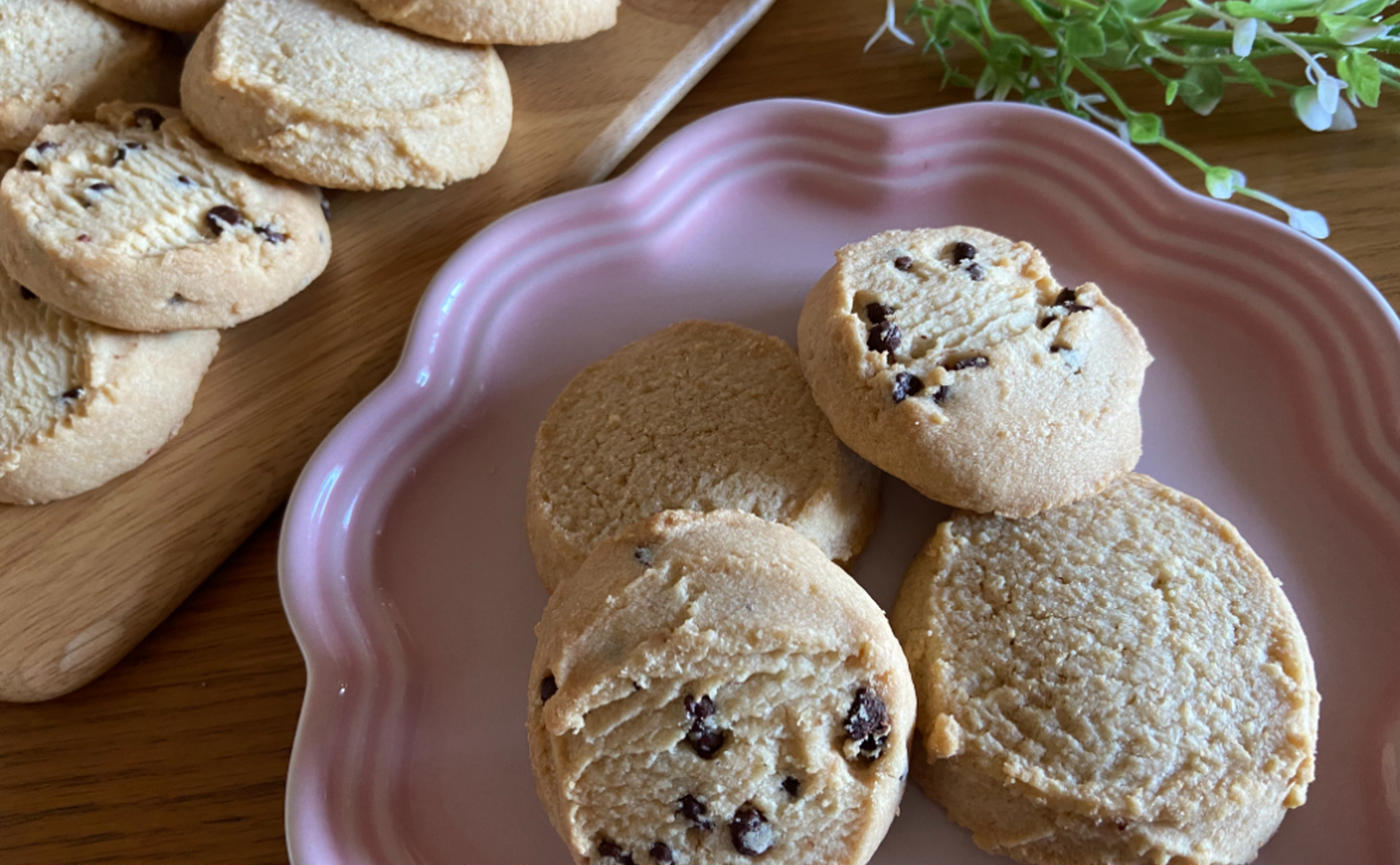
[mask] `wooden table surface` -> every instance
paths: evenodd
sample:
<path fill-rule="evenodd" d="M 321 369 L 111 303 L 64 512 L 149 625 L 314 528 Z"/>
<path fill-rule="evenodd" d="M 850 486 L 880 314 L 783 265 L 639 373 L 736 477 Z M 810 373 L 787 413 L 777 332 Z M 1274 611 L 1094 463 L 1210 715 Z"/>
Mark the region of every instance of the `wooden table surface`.
<path fill-rule="evenodd" d="M 280 512 L 258 530 L 193 596 L 131 654 L 97 682 L 55 702 L 0 706 L 0 863 L 241 863 L 286 862 L 283 823 L 284 779 L 304 685 L 304 667 L 281 608 L 275 570 Z M 1181 109 L 1167 111 L 1168 131 L 1211 161 L 1245 169 L 1253 183 L 1295 205 L 1323 211 L 1332 225 L 1330 245 L 1366 273 L 1394 305 L 1400 305 L 1400 253 L 1394 239 L 1400 183 L 1400 111 L 1393 97 L 1384 109 L 1359 111 L 1359 130 L 1317 135 L 1304 130 L 1283 105 L 1244 95 L 1243 102 L 1202 120 Z M 902 112 L 969 98 L 968 91 L 938 91 L 938 64 L 888 38 L 866 55 L 860 48 L 883 14 L 881 0 L 778 0 L 772 10 L 676 109 L 637 152 L 644 152 L 663 136 L 718 108 L 752 99 L 789 96 L 829 99 L 887 112 Z M 1179 180 L 1199 190 L 1199 173 L 1168 153 L 1148 153 Z M 1124 94 L 1147 102 L 1152 92 L 1127 83 Z"/>

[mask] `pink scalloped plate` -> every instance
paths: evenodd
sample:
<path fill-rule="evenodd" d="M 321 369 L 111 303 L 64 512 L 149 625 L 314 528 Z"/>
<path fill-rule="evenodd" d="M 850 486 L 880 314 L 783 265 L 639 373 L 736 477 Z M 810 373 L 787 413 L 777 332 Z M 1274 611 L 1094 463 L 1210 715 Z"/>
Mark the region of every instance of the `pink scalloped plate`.
<path fill-rule="evenodd" d="M 533 630 L 546 598 L 532 568 L 523 529 L 523 494 L 534 430 L 559 389 L 584 365 L 673 321 L 695 318 L 736 321 L 793 340 L 800 303 L 839 246 L 887 228 L 972 223 L 1043 248 L 1062 283 L 1096 280 L 1139 324 L 1156 358 L 1143 393 L 1144 471 L 1201 498 L 1238 526 L 1283 583 L 1310 638 L 1323 698 L 1317 778 L 1305 807 L 1290 813 L 1259 861 L 1287 865 L 1400 861 L 1400 579 L 1400 323 L 1372 285 L 1338 255 L 1272 221 L 1184 190 L 1119 140 L 1061 113 L 1017 105 L 974 103 L 891 117 L 824 103 L 774 100 L 723 110 L 675 134 L 620 179 L 532 204 L 483 230 L 448 261 L 425 292 L 397 370 L 341 423 L 310 460 L 290 501 L 282 535 L 280 588 L 308 667 L 308 685 L 288 777 L 286 817 L 291 861 L 300 865 L 444 863 L 562 865 L 570 860 L 535 798 L 523 723 Z M 939 508 L 889 480 L 880 528 L 854 574 L 886 608 L 914 551 L 938 520 Z M 912 786 L 875 863 L 996 863 Z"/>

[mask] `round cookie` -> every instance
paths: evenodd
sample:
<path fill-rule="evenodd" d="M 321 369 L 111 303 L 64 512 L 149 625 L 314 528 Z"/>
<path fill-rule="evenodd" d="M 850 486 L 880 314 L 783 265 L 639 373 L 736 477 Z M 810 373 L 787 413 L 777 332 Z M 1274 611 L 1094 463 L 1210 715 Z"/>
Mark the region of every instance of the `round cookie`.
<path fill-rule="evenodd" d="M 831 558 L 845 562 L 858 554 L 873 530 L 878 511 L 878 473 L 841 444 L 810 396 L 793 350 L 780 339 L 733 324 L 695 321 L 678 323 L 631 344 L 580 372 L 555 400 L 537 432 L 526 491 L 526 530 L 540 579 L 550 591 L 572 574 L 597 542 L 649 514 L 671 508 L 699 510 L 736 509 L 792 526 L 813 540 Z"/>
<path fill-rule="evenodd" d="M 963 513 L 940 525 L 907 573 L 891 619 L 913 670 L 919 703 L 914 778 L 984 849 L 1042 865 L 1199 865 L 1248 862 L 1278 826 L 1287 809 L 1303 804 L 1313 772 L 1320 697 L 1305 636 L 1281 587 L 1233 527 L 1200 502 L 1142 475 L 1128 474 L 1094 497 L 1023 520 Z"/>
<path fill-rule="evenodd" d="M 744 513 L 670 511 L 649 518 L 601 545 L 550 599 L 536 631 L 539 640 L 529 681 L 527 727 L 537 792 L 578 865 L 645 865 L 733 863 L 754 857 L 788 865 L 857 865 L 868 861 L 893 819 L 903 789 L 914 703 L 907 665 L 882 613 L 857 583 L 794 530 Z"/>
<path fill-rule="evenodd" d="M 234 157 L 263 165 L 279 175 L 326 187 L 362 190 L 415 186 L 436 188 L 483 173 L 493 165 L 506 144 L 513 106 L 505 67 L 492 47 L 453 45 L 377 23 L 349 0 L 229 0 L 199 35 L 185 64 L 181 85 L 182 105 L 196 127 Z"/>
<path fill-rule="evenodd" d="M 1150 356 L 1135 326 L 1091 283 L 1069 290 L 1056 283 L 1043 256 L 1032 247 L 973 227 L 888 231 L 838 250 L 836 263 L 811 290 L 800 315 L 798 343 L 803 369 L 816 399 L 842 440 L 859 454 L 932 498 L 960 508 L 1020 517 L 1091 494 L 1134 466 L 1142 450 L 1138 401 Z"/>
<path fill-rule="evenodd" d="M 449 41 L 488 44 L 536 45 L 580 40 L 615 25 L 619 0 L 465 0 L 354 0 L 362 9 L 378 20 Z"/>
<path fill-rule="evenodd" d="M 166 30 L 189 33 L 197 32 L 204 26 L 225 0 L 89 0 L 94 4 L 122 17 Z"/>
<path fill-rule="evenodd" d="M 218 347 L 217 330 L 187 331 L 156 335 L 115 331 L 68 316 L 45 303 L 27 289 L 0 272 L 0 372 L 6 383 L 0 403 L 0 503 L 33 504 L 78 495 L 140 465 L 175 434 L 191 407 L 196 390 Z"/>
<path fill-rule="evenodd" d="M 87 119 L 99 104 L 112 100 L 171 102 L 177 97 L 180 58 L 160 32 L 128 22 L 77 0 L 5 0 L 0 5 L 0 150 L 20 150 L 27 146 L 43 126 L 72 119 Z"/>
<path fill-rule="evenodd" d="M 113 327 L 149 331 L 227 327 L 266 312 L 300 291 L 323 270 L 330 256 L 330 240 L 319 191 L 275 178 L 256 168 L 238 163 L 204 142 L 174 108 L 113 103 L 98 109 L 98 122 L 47 127 L 0 184 L 0 263 L 35 293 L 68 313 Z"/>

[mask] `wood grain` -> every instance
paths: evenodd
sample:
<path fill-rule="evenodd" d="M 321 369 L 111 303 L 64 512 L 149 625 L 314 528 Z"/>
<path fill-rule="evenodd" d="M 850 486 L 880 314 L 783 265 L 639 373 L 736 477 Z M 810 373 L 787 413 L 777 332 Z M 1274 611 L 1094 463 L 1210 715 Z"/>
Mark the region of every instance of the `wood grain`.
<path fill-rule="evenodd" d="M 331 195 L 334 254 L 328 270 L 308 290 L 271 314 L 229 331 L 181 434 L 145 466 L 90 494 L 36 508 L 0 507 L 0 700 L 25 701 L 52 698 L 90 681 L 132 648 L 284 500 L 310 452 L 338 420 L 392 369 L 418 296 L 443 260 L 478 228 L 514 207 L 548 193 L 605 176 L 673 104 L 764 11 L 771 0 L 644 1 L 624 3 L 617 28 L 581 42 L 543 48 L 501 48 L 515 97 L 515 125 L 503 158 L 486 177 L 441 191 Z"/>
<path fill-rule="evenodd" d="M 276 518 L 268 520 L 198 592 L 109 674 L 74 694 L 43 704 L 0 706 L 0 864 L 106 863 L 113 865 L 164 862 L 201 865 L 286 862 L 281 796 L 304 677 L 302 662 L 281 614 L 275 581 Z M 1317 135 L 1299 128 L 1284 107 L 1249 99 L 1206 121 L 1176 110 L 1168 115 L 1170 131 L 1214 160 L 1242 168 L 1253 182 L 1295 204 L 1324 211 L 1333 228 L 1330 244 L 1369 275 L 1394 304 L 1400 300 L 1400 255 L 1393 238 L 1398 206 L 1391 190 L 1400 187 L 1400 112 L 1393 102 L 1381 110 L 1359 112 L 1361 125 L 1354 133 Z M 641 153 L 667 132 L 720 107 L 751 99 L 778 96 L 829 98 L 889 113 L 968 98 L 964 91 L 939 92 L 936 64 L 887 40 L 865 55 L 860 48 L 883 12 L 880 0 L 777 0 L 772 10 L 643 143 Z M 330 406 L 353 403 L 356 386 L 392 363 L 390 357 L 345 373 L 344 393 Z M 1148 152 L 1175 176 L 1198 189 L 1196 173 L 1169 155 Z M 405 319 L 419 288 L 404 285 L 408 298 L 398 308 Z M 1129 98 L 1147 99 L 1149 90 L 1133 86 Z"/>

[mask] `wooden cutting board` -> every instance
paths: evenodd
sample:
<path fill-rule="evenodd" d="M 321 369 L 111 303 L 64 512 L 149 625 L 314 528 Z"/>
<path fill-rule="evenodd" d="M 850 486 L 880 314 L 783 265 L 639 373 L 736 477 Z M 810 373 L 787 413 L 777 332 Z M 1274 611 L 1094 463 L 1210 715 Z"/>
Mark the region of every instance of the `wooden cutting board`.
<path fill-rule="evenodd" d="M 67 693 L 104 672 L 163 619 L 286 498 L 305 460 L 336 422 L 392 370 L 420 293 L 446 257 L 486 223 L 535 198 L 601 179 L 758 18 L 773 0 L 623 0 L 616 28 L 582 42 L 557 46 L 499 49 L 510 74 L 515 103 L 514 128 L 501 160 L 487 176 L 442 190 L 331 195 L 333 254 L 328 270 L 302 294 L 274 312 L 224 333 L 221 347 L 180 435 L 144 466 L 96 491 L 33 509 L 0 505 L 0 701 L 36 701 Z"/>

